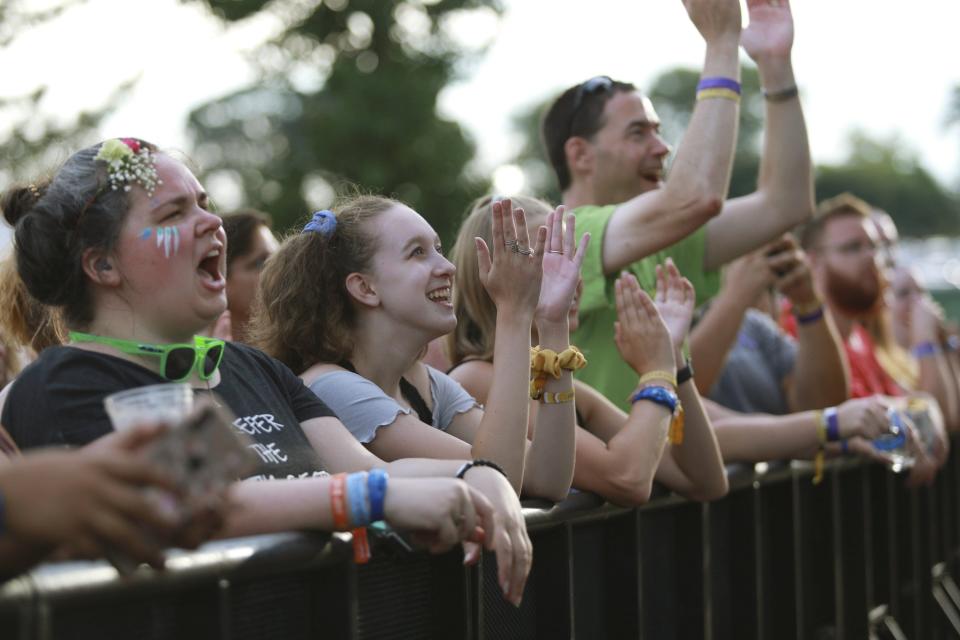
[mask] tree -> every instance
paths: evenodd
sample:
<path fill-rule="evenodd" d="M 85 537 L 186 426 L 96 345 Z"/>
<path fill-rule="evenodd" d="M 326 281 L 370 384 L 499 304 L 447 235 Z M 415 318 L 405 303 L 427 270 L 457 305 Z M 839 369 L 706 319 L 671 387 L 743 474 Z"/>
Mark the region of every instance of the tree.
<path fill-rule="evenodd" d="M 240 186 L 246 204 L 272 212 L 281 228 L 304 218 L 311 209 L 329 205 L 334 191 L 342 191 L 351 183 L 364 190 L 400 198 L 427 217 L 445 240 L 451 240 L 468 201 L 488 189 L 488 181 L 470 175 L 466 168 L 474 153 L 474 145 L 459 125 L 436 115 L 437 96 L 474 52 L 464 50 L 449 33 L 452 22 L 466 11 L 485 11 L 500 15 L 500 0 L 444 0 L 436 3 L 405 0 L 330 0 L 305 6 L 288 4 L 283 32 L 258 52 L 261 78 L 256 85 L 199 107 L 190 116 L 189 124 L 205 177 L 216 181 L 226 175 Z M 238 0 L 204 0 L 218 16 L 233 22 L 260 12 L 263 3 Z"/>
<path fill-rule="evenodd" d="M 823 199 L 848 191 L 864 199 L 872 205 L 889 212 L 896 222 L 901 235 L 919 237 L 934 235 L 955 235 L 960 233 L 960 204 L 955 196 L 946 191 L 920 163 L 918 158 L 896 137 L 883 141 L 872 139 L 862 132 L 853 132 L 850 137 L 850 154 L 844 165 L 822 165 L 817 167 L 816 190 L 818 199 Z"/>
<path fill-rule="evenodd" d="M 13 183 L 35 179 L 39 175 L 51 170 L 72 151 L 97 141 L 99 124 L 126 98 L 136 81 L 130 80 L 119 87 L 109 96 L 102 107 L 81 113 L 66 121 L 44 113 L 43 104 L 46 88 L 42 86 L 24 95 L 0 99 L 0 156 L 6 160 L 0 167 L 0 192 Z M 78 0 L 68 0 L 38 9 L 21 0 L 0 2 L 0 47 L 10 46 L 25 30 L 46 24 L 58 17 L 64 10 L 78 4 Z"/>

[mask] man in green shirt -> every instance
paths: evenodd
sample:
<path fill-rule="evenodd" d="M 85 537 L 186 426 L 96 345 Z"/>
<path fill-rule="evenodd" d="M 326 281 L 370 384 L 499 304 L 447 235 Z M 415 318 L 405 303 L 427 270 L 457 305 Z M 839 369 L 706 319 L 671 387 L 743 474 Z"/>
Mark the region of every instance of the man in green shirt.
<path fill-rule="evenodd" d="M 590 232 L 593 238 L 583 265 L 584 290 L 580 308 L 580 326 L 573 338 L 591 363 L 580 376 L 622 408 L 636 384 L 635 376 L 619 356 L 612 335 L 616 316 L 612 282 L 623 269 L 633 271 L 647 291 L 654 288 L 655 265 L 670 256 L 695 286 L 700 302 L 716 293 L 719 286 L 718 267 L 757 248 L 807 219 L 813 212 L 812 171 L 806 130 L 791 66 L 793 23 L 788 3 L 781 0 L 752 0 L 749 4 L 750 25 L 742 31 L 739 0 L 685 0 L 688 15 L 704 39 L 706 53 L 697 102 L 667 178 L 662 167 L 670 148 L 659 135 L 659 119 L 650 101 L 633 86 L 600 75 L 568 89 L 552 104 L 544 119 L 542 133 L 547 152 L 560 184 L 564 204 L 577 214 L 577 232 Z M 757 64 L 765 95 L 767 131 L 756 192 L 726 201 L 736 137 L 739 101 L 739 50 L 740 44 Z"/>

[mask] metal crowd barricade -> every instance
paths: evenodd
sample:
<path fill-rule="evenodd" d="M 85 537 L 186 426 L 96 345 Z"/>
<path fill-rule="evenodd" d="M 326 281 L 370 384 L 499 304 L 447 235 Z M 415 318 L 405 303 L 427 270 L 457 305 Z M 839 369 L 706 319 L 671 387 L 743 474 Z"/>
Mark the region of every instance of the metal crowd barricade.
<path fill-rule="evenodd" d="M 459 550 L 440 556 L 406 552 L 391 542 L 374 538 L 374 558 L 368 565 L 353 565 L 348 536 L 290 533 L 209 543 L 195 552 L 171 552 L 165 573 L 145 570 L 123 580 L 104 562 L 46 564 L 0 587 L 0 637 L 5 639 L 116 638 L 236 639 L 307 638 L 639 638 L 668 639 L 944 638 L 960 636 L 960 590 L 954 580 L 960 570 L 960 441 L 954 440 L 950 459 L 931 488 L 908 489 L 901 477 L 880 466 L 850 459 L 830 462 L 821 484 L 813 485 L 811 464 L 798 462 L 729 467 L 730 495 L 709 504 L 692 503 L 661 492 L 642 508 L 626 509 L 606 504 L 591 494 L 575 493 L 561 504 L 524 503 L 535 559 L 522 606 L 514 609 L 499 593 L 495 558 L 487 552 L 477 567 L 463 567 Z"/>

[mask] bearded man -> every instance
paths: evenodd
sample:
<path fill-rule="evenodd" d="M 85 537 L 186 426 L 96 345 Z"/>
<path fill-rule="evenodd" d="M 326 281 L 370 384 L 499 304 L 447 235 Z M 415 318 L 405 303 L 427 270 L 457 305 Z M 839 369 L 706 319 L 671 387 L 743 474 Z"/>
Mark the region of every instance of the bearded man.
<path fill-rule="evenodd" d="M 815 217 L 804 230 L 801 241 L 809 257 L 812 271 L 818 290 L 822 292 L 844 344 L 850 368 L 851 397 L 866 397 L 874 394 L 903 395 L 903 391 L 877 361 L 874 344 L 861 322 L 873 315 L 882 302 L 883 285 L 879 250 L 881 243 L 875 224 L 870 219 L 871 207 L 864 201 L 850 194 L 842 194 L 820 203 Z"/>

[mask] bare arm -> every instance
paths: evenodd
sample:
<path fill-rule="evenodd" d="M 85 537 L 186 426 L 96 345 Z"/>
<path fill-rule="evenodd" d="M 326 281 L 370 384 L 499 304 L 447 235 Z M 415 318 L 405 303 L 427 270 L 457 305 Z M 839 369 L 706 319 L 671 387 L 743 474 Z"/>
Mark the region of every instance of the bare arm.
<path fill-rule="evenodd" d="M 755 252 L 730 264 L 724 275 L 724 285 L 699 322 L 690 332 L 690 353 L 697 370 L 696 385 L 701 393 L 708 394 L 722 373 L 728 355 L 736 340 L 747 309 L 755 303 L 761 294 L 774 280 L 774 274 L 767 266 L 763 252 Z"/>
<path fill-rule="evenodd" d="M 811 458 L 820 446 L 817 413 L 812 411 L 779 416 L 764 414 L 739 414 L 715 420 L 714 425 L 721 452 L 726 463 L 739 462 L 752 462 L 796 458 Z M 890 430 L 886 414 L 886 401 L 879 397 L 848 400 L 838 407 L 839 436 L 844 439 L 858 437 L 873 439 Z"/>
<path fill-rule="evenodd" d="M 939 405 L 946 423 L 951 425 L 960 423 L 960 402 L 959 391 L 947 355 L 940 346 L 939 334 L 943 314 L 938 305 L 928 296 L 924 295 L 915 299 L 912 307 L 910 332 L 913 352 L 918 355 L 919 373 L 918 390 L 931 394 Z M 918 348 L 927 350 L 922 354 L 918 354 Z"/>
<path fill-rule="evenodd" d="M 813 211 L 813 176 L 807 133 L 799 98 L 795 96 L 781 101 L 766 100 L 766 127 L 757 191 L 747 196 L 730 200 L 725 204 L 723 214 L 708 223 L 705 269 L 714 269 L 761 246 L 809 218 Z M 793 21 L 788 2 L 772 3 L 751 0 L 748 4 L 750 24 L 741 37 L 744 48 L 757 65 L 764 91 L 776 93 L 796 86 L 793 73 L 790 53 L 793 40 Z"/>
<path fill-rule="evenodd" d="M 679 385 L 678 394 L 685 412 L 685 422 L 683 443 L 669 445 L 660 467 L 671 480 L 667 483 L 674 490 L 689 498 L 706 501 L 718 499 L 726 495 L 729 489 L 722 456 L 713 427 L 704 409 L 695 383 L 691 380 Z M 679 474 L 671 474 L 668 459 L 676 464 Z"/>
<path fill-rule="evenodd" d="M 849 397 L 849 377 L 847 361 L 840 337 L 829 309 L 823 304 L 813 281 L 806 255 L 798 246 L 792 235 L 788 234 L 772 246 L 778 252 L 768 258 L 770 270 L 778 275 L 776 283 L 777 289 L 790 299 L 798 319 L 797 353 L 792 374 L 784 383 L 790 411 L 818 409 L 839 404 Z"/>
<path fill-rule="evenodd" d="M 605 275 L 613 275 L 630 264 L 671 245 L 689 235 L 719 213 L 728 189 L 738 122 L 739 109 L 737 103 L 723 99 L 708 99 L 697 102 L 672 164 L 669 176 L 661 188 L 644 193 L 620 205 L 610 220 L 603 242 L 603 267 Z M 728 0 L 717 2 L 686 2 L 687 11 L 706 42 L 706 52 L 702 76 L 739 79 L 738 44 L 741 22 L 739 3 Z"/>

